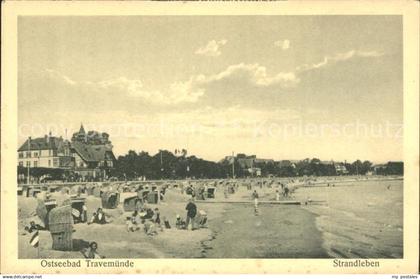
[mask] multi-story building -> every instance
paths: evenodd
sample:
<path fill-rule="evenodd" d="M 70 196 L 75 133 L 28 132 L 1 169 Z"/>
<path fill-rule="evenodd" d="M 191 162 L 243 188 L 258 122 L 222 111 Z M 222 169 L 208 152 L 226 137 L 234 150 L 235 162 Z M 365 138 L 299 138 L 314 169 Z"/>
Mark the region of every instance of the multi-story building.
<path fill-rule="evenodd" d="M 42 168 L 71 168 L 73 160 L 70 149 L 70 142 L 65 140 L 61 137 L 54 137 L 50 134 L 43 137 L 33 139 L 30 137 L 26 140 L 18 150 L 18 165 L 23 167 Z"/>
<path fill-rule="evenodd" d="M 106 178 L 113 167 L 115 163 L 115 157 L 112 151 L 112 146 L 109 140 L 109 135 L 105 133 L 100 133 L 93 131 L 86 133 L 82 125 L 79 131 L 73 135 L 72 141 L 65 140 L 61 137 L 54 137 L 50 134 L 43 137 L 33 139 L 29 137 L 18 150 L 18 166 L 22 167 L 33 168 L 67 169 L 83 180 L 90 179 Z"/>

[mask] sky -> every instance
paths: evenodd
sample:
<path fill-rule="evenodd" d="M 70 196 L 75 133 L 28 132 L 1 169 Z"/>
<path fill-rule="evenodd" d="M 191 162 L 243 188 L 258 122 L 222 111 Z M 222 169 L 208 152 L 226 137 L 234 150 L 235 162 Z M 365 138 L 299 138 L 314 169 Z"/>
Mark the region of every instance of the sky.
<path fill-rule="evenodd" d="M 82 123 L 87 130 L 96 130 L 109 133 L 116 155 L 123 155 L 129 150 L 143 150 L 153 154 L 162 149 L 171 150 L 186 148 L 189 154 L 210 160 L 218 160 L 233 153 L 256 154 L 258 158 L 290 159 L 319 158 L 323 160 L 370 160 L 376 163 L 403 159 L 403 133 L 402 22 L 400 16 L 191 16 L 31 17 L 25 16 L 18 19 L 18 144 L 23 143 L 28 136 L 37 137 L 48 133 L 70 139 Z"/>

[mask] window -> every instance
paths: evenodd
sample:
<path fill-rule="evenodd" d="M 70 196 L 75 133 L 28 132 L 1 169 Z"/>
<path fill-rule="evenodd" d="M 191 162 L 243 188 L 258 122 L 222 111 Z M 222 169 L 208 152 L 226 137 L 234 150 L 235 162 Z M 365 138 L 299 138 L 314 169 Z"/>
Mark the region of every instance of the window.
<path fill-rule="evenodd" d="M 48 160 L 48 166 L 51 167 L 51 160 Z"/>
<path fill-rule="evenodd" d="M 51 150 L 48 150 L 49 156 L 51 156 Z"/>
<path fill-rule="evenodd" d="M 79 166 L 82 167 L 84 166 L 83 162 L 80 162 Z"/>
<path fill-rule="evenodd" d="M 29 150 L 27 153 L 26 151 L 26 156 L 27 158 L 31 158 L 31 153 Z"/>
<path fill-rule="evenodd" d="M 19 161 L 19 166 L 23 167 L 24 164 L 23 161 Z"/>
<path fill-rule="evenodd" d="M 19 152 L 19 158 L 24 158 L 24 153 L 23 152 Z"/>
<path fill-rule="evenodd" d="M 53 161 L 53 165 L 54 167 L 58 167 L 59 163 L 59 159 L 58 158 L 54 158 Z"/>
<path fill-rule="evenodd" d="M 31 166 L 31 162 L 29 161 L 27 161 L 26 164 L 27 167 L 30 167 Z"/>
<path fill-rule="evenodd" d="M 38 152 L 34 152 L 34 157 L 38 157 Z"/>
<path fill-rule="evenodd" d="M 34 167 L 38 167 L 38 161 L 34 161 Z"/>

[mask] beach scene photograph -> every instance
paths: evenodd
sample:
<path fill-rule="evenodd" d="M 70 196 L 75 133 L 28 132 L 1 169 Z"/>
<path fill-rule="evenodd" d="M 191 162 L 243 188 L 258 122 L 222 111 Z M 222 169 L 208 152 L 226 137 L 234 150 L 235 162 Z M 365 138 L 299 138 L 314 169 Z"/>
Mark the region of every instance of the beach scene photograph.
<path fill-rule="evenodd" d="M 334 15 L 150 16 L 19 16 L 17 23 L 17 171 L 18 259 L 270 259 L 403 259 L 404 230 L 403 33 L 402 15 Z"/>

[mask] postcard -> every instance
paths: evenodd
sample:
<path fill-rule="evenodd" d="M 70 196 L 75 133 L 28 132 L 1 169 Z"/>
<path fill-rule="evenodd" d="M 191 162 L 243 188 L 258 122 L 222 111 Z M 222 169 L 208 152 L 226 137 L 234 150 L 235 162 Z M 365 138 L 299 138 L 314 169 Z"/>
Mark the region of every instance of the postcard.
<path fill-rule="evenodd" d="M 2 12 L 1 179 L 1 272 L 6 273 L 211 273 L 277 273 L 416 273 L 419 267 L 419 4 L 413 1 L 329 2 L 94 2 L 4 1 Z"/>

